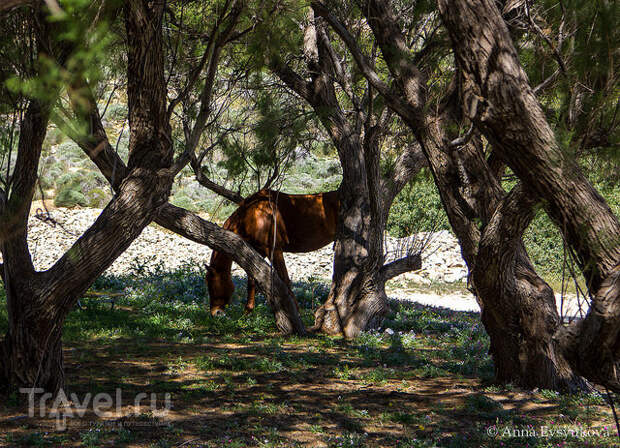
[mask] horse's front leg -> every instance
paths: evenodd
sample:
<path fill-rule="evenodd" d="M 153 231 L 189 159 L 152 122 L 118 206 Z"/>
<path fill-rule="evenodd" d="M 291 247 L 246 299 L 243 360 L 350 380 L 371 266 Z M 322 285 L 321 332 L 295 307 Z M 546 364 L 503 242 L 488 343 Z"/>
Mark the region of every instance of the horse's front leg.
<path fill-rule="evenodd" d="M 255 298 L 256 284 L 254 279 L 248 275 L 247 286 L 247 299 L 245 309 L 246 313 L 252 312 L 255 306 Z"/>

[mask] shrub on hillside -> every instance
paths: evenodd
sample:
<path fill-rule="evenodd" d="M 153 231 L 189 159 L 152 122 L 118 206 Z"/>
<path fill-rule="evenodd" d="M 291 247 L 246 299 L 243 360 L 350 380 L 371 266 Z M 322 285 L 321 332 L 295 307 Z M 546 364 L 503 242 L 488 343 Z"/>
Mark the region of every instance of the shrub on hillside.
<path fill-rule="evenodd" d="M 128 109 L 126 104 L 120 103 L 114 103 L 109 105 L 106 114 L 106 119 L 118 121 L 123 120 L 127 117 L 128 113 Z"/>
<path fill-rule="evenodd" d="M 106 190 L 99 188 L 94 188 L 86 193 L 86 198 L 88 203 L 88 207 L 95 208 L 104 208 L 106 204 L 111 200 L 111 196 Z"/>
<path fill-rule="evenodd" d="M 78 189 L 79 186 L 76 186 L 76 184 L 69 184 L 64 187 L 60 191 L 57 195 L 54 202 L 55 206 L 60 207 L 74 207 L 78 205 L 84 207 L 88 206 L 88 201 L 84 195 Z"/>
<path fill-rule="evenodd" d="M 55 205 L 61 207 L 72 207 L 76 206 L 101 208 L 108 202 L 110 195 L 106 193 L 105 188 L 107 184 L 100 174 L 93 172 L 79 170 L 81 171 L 69 172 L 59 177 L 56 183 L 56 190 Z"/>
<path fill-rule="evenodd" d="M 401 238 L 419 232 L 451 230 L 438 193 L 430 174 L 424 170 L 400 192 L 393 203 L 387 225 L 388 233 L 392 236 Z"/>
<path fill-rule="evenodd" d="M 71 166 L 78 164 L 87 159 L 82 150 L 79 146 L 72 141 L 65 141 L 57 146 L 55 149 L 54 154 L 57 159 L 61 161 L 66 162 Z"/>
<path fill-rule="evenodd" d="M 294 194 L 323 192 L 337 189 L 342 180 L 342 170 L 338 159 L 322 159 L 310 156 L 302 162 L 292 167 L 285 178 L 283 186 L 283 191 Z"/>

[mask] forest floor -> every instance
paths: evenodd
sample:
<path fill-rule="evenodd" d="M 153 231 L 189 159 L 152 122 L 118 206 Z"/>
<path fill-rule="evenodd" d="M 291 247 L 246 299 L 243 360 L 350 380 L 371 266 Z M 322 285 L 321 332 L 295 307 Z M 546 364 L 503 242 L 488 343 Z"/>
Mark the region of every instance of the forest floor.
<path fill-rule="evenodd" d="M 492 384 L 493 366 L 488 354 L 489 342 L 477 313 L 448 310 L 406 302 L 396 302 L 382 329 L 350 341 L 323 335 L 284 338 L 275 332 L 272 315 L 262 300 L 253 314 L 243 315 L 244 280 L 236 278 L 235 301 L 224 318 L 211 318 L 204 305 L 202 279 L 196 274 L 182 271 L 141 277 L 108 277 L 99 279 L 93 288 L 99 291 L 126 291 L 113 305 L 104 299 L 87 298 L 69 316 L 64 332 L 67 402 L 57 410 L 65 419 L 51 416 L 51 400 L 47 401 L 41 418 L 38 397 L 32 418 L 23 394 L 13 394 L 0 402 L 0 446 L 101 447 L 440 447 L 618 447 L 614 419 L 603 395 L 594 392 L 568 396 L 545 390 L 528 391 L 514 386 L 499 386 Z M 313 310 L 324 300 L 328 285 L 320 283 L 297 283 L 295 289 L 307 325 L 312 323 Z M 6 314 L 0 310 L 0 332 L 6 331 Z M 83 416 L 79 416 L 78 403 L 86 404 Z M 94 413 L 93 400 L 105 406 Z M 143 392 L 141 407 L 134 402 Z"/>

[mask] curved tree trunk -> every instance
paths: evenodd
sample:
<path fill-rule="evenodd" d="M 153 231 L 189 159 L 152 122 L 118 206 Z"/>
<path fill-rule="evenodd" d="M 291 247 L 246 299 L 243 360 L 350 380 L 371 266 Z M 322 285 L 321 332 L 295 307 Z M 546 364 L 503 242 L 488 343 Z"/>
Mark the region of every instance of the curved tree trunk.
<path fill-rule="evenodd" d="M 128 89 L 130 124 L 130 170 L 118 187 L 118 192 L 94 223 L 51 268 L 43 272 L 35 272 L 27 245 L 27 222 L 35 185 L 42 143 L 46 132 L 50 104 L 42 108 L 33 98 L 21 124 L 18 154 L 13 176 L 14 180 L 7 202 L 0 217 L 0 247 L 3 255 L 2 278 L 7 294 L 9 330 L 1 343 L 3 358 L 0 388 L 9 390 L 17 387 L 38 388 L 54 393 L 64 386 L 64 377 L 61 338 L 64 321 L 71 308 L 92 283 L 131 243 L 152 220 L 155 210 L 167 201 L 173 180 L 170 168 L 173 155 L 169 125 L 165 112 L 166 99 L 161 28 L 153 25 L 160 22 L 163 4 L 152 8 L 146 2 L 134 1 L 126 6 L 126 22 L 129 45 L 128 64 Z M 51 31 L 41 24 L 43 29 L 37 29 L 37 39 L 47 44 Z M 44 17 L 40 24 L 48 23 Z"/>
<path fill-rule="evenodd" d="M 485 227 L 480 242 L 472 278 L 477 297 L 481 297 L 482 321 L 491 339 L 490 351 L 494 360 L 496 379 L 503 383 L 514 383 L 531 388 L 535 387 L 574 392 L 588 387 L 584 380 L 574 373 L 553 336 L 561 325 L 561 320 L 558 315 L 553 290 L 536 274 L 520 237 L 535 215 L 535 200 L 530 192 L 519 183 L 497 208 L 489 223 Z"/>
<path fill-rule="evenodd" d="M 521 236 L 532 218 L 533 202 L 527 200 L 527 195 L 512 194 L 507 196 L 498 181 L 494 170 L 485 159 L 480 142 L 475 138 L 460 142 L 458 148 L 450 146 L 443 124 L 458 115 L 447 108 L 442 116 L 432 116 L 426 108 L 426 80 L 423 73 L 414 64 L 395 16 L 387 3 L 376 0 L 365 0 L 362 8 L 398 88 L 397 94 L 387 86 L 367 63 L 355 40 L 329 11 L 321 4 L 313 3 L 348 46 L 363 74 L 384 97 L 389 105 L 410 127 L 423 149 L 451 225 L 460 243 L 463 256 L 468 266 L 470 285 L 482 309 L 482 320 L 491 340 L 491 352 L 495 366 L 496 379 L 501 382 L 511 382 L 528 387 L 573 390 L 583 387 L 584 383 L 570 368 L 563 354 L 552 337 L 560 324 L 552 291 L 535 272 L 524 249 Z M 449 92 L 445 104 L 453 94 Z"/>
<path fill-rule="evenodd" d="M 560 148 L 524 72 L 506 26 L 494 2 L 490 0 L 438 0 L 442 19 L 450 35 L 458 66 L 463 75 L 462 94 L 467 113 L 485 135 L 496 147 L 499 156 L 532 191 L 576 254 L 577 260 L 593 299 L 590 311 L 583 322 L 576 322 L 567 329 L 559 327 L 556 334 L 563 353 L 577 372 L 589 379 L 605 385 L 615 391 L 620 391 L 620 291 L 618 284 L 620 267 L 620 222 L 603 199 L 587 180 L 572 157 Z"/>

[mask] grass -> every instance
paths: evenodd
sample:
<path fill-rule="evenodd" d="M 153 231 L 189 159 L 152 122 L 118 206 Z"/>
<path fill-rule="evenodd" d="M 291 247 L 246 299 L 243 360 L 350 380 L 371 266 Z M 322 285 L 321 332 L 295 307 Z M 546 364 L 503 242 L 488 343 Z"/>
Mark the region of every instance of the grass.
<path fill-rule="evenodd" d="M 56 431 L 53 418 L 27 417 L 28 410 L 17 395 L 0 401 L 0 446 L 56 446 L 207 447 L 290 447 L 303 446 L 344 447 L 524 447 L 616 446 L 611 415 L 599 395 L 563 395 L 548 391 L 531 392 L 492 384 L 493 366 L 488 354 L 488 338 L 476 313 L 462 313 L 408 304 L 395 304 L 384 325 L 395 333 L 369 332 L 352 341 L 321 335 L 285 338 L 276 333 L 272 315 L 260 296 L 254 314 L 243 315 L 244 280 L 235 278 L 238 288 L 226 318 L 211 318 L 204 305 L 204 288 L 200 274 L 187 267 L 176 272 L 144 272 L 142 276 L 99 278 L 94 287 L 98 290 L 125 291 L 114 307 L 98 299 L 82 299 L 83 309 L 73 309 L 66 322 L 64 336 L 67 390 L 82 398 L 88 393 L 122 391 L 121 415 L 96 416 L 90 408 L 82 418 L 74 418 L 66 431 Z M 306 325 L 313 321 L 313 309 L 326 298 L 327 287 L 301 283 L 295 285 Z M 560 429 L 565 428 L 595 428 L 600 434 L 589 438 L 560 436 Z M 138 393 L 155 394 L 157 406 L 136 408 L 132 400 Z M 515 434 L 513 430 L 531 427 L 555 431 L 542 437 Z M 0 329 L 6 330 L 5 299 L 0 292 Z M 173 408 L 166 414 L 161 414 L 166 393 Z"/>

